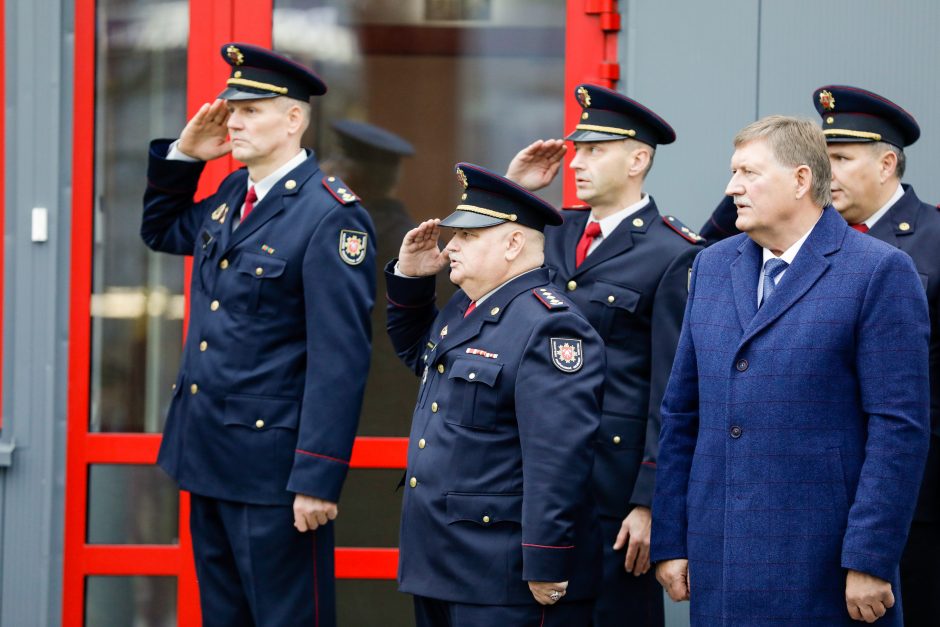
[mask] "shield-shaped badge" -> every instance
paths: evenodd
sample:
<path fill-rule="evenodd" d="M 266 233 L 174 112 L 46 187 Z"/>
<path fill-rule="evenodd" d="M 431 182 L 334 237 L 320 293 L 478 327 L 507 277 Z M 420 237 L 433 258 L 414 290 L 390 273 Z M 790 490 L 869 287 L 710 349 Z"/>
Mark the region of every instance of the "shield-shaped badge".
<path fill-rule="evenodd" d="M 367 233 L 353 230 L 344 229 L 340 231 L 339 252 L 341 259 L 346 263 L 350 265 L 358 265 L 365 259 L 368 237 Z"/>
<path fill-rule="evenodd" d="M 552 363 L 560 370 L 567 373 L 577 372 L 582 366 L 583 362 L 582 341 L 580 339 L 562 338 L 551 338 L 551 343 Z"/>

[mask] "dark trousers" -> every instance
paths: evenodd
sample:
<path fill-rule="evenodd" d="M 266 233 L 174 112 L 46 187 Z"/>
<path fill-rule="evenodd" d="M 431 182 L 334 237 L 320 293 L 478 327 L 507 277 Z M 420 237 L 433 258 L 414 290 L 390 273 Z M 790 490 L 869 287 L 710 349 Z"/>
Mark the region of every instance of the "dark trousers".
<path fill-rule="evenodd" d="M 915 521 L 912 525 L 906 546 L 900 562 L 901 594 L 905 627 L 935 627 L 940 624 L 940 566 L 940 522 L 921 522 Z"/>
<path fill-rule="evenodd" d="M 594 627 L 620 627 L 628 625 L 632 627 L 664 627 L 663 589 L 655 578 L 654 567 L 639 577 L 625 571 L 624 567 L 626 552 L 626 547 L 614 552 L 612 548 L 623 520 L 600 516 L 603 548 L 603 579 L 594 610 L 592 623 Z"/>
<path fill-rule="evenodd" d="M 541 606 L 534 601 L 527 605 L 479 605 L 450 602 L 415 595 L 414 599 L 416 627 L 588 627 L 594 601 L 560 602 L 551 606 Z"/>
<path fill-rule="evenodd" d="M 333 552 L 333 523 L 314 532 L 300 533 L 294 528 L 292 506 L 259 506 L 204 497 L 193 494 L 191 498 L 191 527 L 202 614 L 203 627 L 258 627 L 303 626 L 332 627 L 336 624 Z"/>

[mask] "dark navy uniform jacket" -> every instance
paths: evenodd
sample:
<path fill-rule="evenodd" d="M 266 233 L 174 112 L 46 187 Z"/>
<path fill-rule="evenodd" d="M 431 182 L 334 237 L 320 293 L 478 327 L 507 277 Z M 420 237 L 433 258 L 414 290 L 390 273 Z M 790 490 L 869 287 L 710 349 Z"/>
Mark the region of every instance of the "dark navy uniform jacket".
<path fill-rule="evenodd" d="M 400 590 L 417 595 L 461 603 L 503 605 L 535 603 L 526 581 L 570 581 L 565 600 L 592 598 L 599 582 L 601 546 L 589 486 L 605 361 L 600 339 L 580 314 L 556 297 L 545 267 L 520 275 L 491 295 L 467 318 L 462 317 L 470 299 L 459 290 L 439 313 L 434 304 L 435 279 L 396 277 L 388 265 L 388 332 L 402 360 L 422 378 L 411 430 L 401 526 L 399 576 Z"/>
<path fill-rule="evenodd" d="M 575 250 L 591 213 L 587 211 L 563 210 L 565 222 L 561 226 L 546 229 L 546 265 L 550 266 L 562 297 L 575 303 L 602 337 L 606 348 L 607 365 L 601 426 L 598 432 L 593 483 L 601 515 L 623 519 L 634 505 L 651 507 L 661 419 L 660 407 L 678 341 L 688 289 L 689 272 L 694 258 L 701 248 L 692 242 L 696 239 L 660 215 L 652 197 L 647 206 L 627 218 L 588 255 L 580 267 L 575 269 Z"/>
<path fill-rule="evenodd" d="M 244 168 L 229 175 L 214 194 L 197 203 L 193 199 L 204 164 L 165 160 L 168 141 L 158 139 L 151 146 L 141 236 L 153 250 L 193 256 L 189 325 L 182 363 L 171 402 L 158 462 L 185 489 L 204 496 L 263 505 L 290 504 L 296 492 L 336 502 L 345 478 L 359 414 L 370 357 L 370 317 L 375 287 L 373 225 L 353 194 L 330 187 L 312 155 L 275 185 L 234 232 L 231 221 L 245 199 L 247 172 Z"/>
<path fill-rule="evenodd" d="M 930 355 L 931 423 L 932 434 L 930 452 L 914 519 L 921 521 L 940 521 L 940 210 L 935 206 L 920 201 L 912 187 L 904 183 L 904 194 L 870 230 L 868 234 L 906 252 L 913 260 L 926 291 L 931 323 Z M 701 231 L 711 243 L 740 232 L 735 228 L 736 209 L 729 197 L 724 198 Z"/>

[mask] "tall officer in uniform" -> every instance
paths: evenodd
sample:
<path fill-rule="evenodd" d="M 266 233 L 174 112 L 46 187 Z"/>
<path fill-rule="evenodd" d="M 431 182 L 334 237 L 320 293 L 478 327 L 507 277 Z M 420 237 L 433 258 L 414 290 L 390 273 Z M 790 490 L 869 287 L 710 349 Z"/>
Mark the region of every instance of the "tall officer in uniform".
<path fill-rule="evenodd" d="M 153 250 L 193 256 L 188 335 L 157 463 L 192 494 L 191 524 L 204 625 L 334 625 L 333 524 L 353 442 L 369 363 L 370 317 L 375 285 L 372 223 L 354 194 L 338 179 L 323 176 L 315 157 L 300 148 L 300 137 L 310 120 L 310 96 L 325 94 L 326 86 L 312 71 L 265 49 L 234 42 L 221 47 L 232 73 L 217 101 L 203 105 L 185 127 L 177 143 L 158 139 L 151 144 L 141 235 Z M 248 167 L 229 174 L 213 194 L 196 203 L 194 197 L 204 162 L 230 154 Z"/>
<path fill-rule="evenodd" d="M 594 616 L 594 625 L 663 625 L 662 591 L 650 569 L 649 546 L 652 501 L 660 424 L 660 405 L 678 341 L 692 261 L 700 249 L 698 236 L 672 216 L 661 216 L 653 199 L 641 190 L 658 145 L 674 142 L 675 132 L 664 120 L 641 104 L 613 91 L 593 85 L 580 85 L 574 93 L 583 110 L 578 126 L 566 139 L 574 142 L 575 156 L 570 166 L 574 171 L 578 198 L 591 206 L 564 212 L 565 224 L 546 231 L 546 264 L 551 268 L 555 282 L 566 290 L 565 297 L 577 304 L 605 342 L 608 368 L 593 478 L 594 488 L 599 504 L 604 544 L 604 579 Z M 556 176 L 566 147 L 561 140 L 537 141 L 516 155 L 506 175 L 532 190 L 545 186 Z"/>
<path fill-rule="evenodd" d="M 409 444 L 401 529 L 399 576 L 400 590 L 414 595 L 417 625 L 440 627 L 576 627 L 588 624 L 600 574 L 600 539 L 588 484 L 593 458 L 592 440 L 599 425 L 605 354 L 599 337 L 579 313 L 556 294 L 543 263 L 543 227 L 561 222 L 561 216 L 550 205 L 503 178 L 475 165 L 458 164 L 457 173 L 466 188 L 456 211 L 443 220 L 426 220 L 404 237 L 398 262 L 387 265 L 389 334 L 401 358 L 421 379 Z M 439 312 L 435 304 L 435 274 L 450 264 L 450 279 L 461 288 Z M 437 248 L 442 226 L 456 230 L 443 252 Z"/>

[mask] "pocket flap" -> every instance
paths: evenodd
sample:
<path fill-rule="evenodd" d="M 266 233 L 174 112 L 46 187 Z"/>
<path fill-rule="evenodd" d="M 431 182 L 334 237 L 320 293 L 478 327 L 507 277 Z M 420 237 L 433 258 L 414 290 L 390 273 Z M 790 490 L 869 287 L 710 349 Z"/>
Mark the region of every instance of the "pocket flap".
<path fill-rule="evenodd" d="M 260 279 L 280 277 L 283 274 L 286 266 L 286 260 L 265 255 L 253 253 L 243 252 L 239 257 L 235 265 L 238 272 Z"/>
<path fill-rule="evenodd" d="M 645 446 L 646 430 L 646 421 L 640 419 L 606 415 L 602 415 L 599 428 L 597 432 L 597 441 L 612 448 L 629 449 L 641 449 Z"/>
<path fill-rule="evenodd" d="M 503 365 L 499 363 L 476 359 L 458 358 L 454 362 L 450 369 L 448 379 L 458 378 L 469 382 L 482 383 L 492 387 L 495 385 Z"/>
<path fill-rule="evenodd" d="M 296 429 L 298 424 L 300 402 L 296 399 L 250 395 L 228 395 L 225 399 L 225 409 L 224 424 L 248 427 L 254 430 L 274 428 Z"/>
<path fill-rule="evenodd" d="M 446 498 L 446 504 L 448 524 L 459 521 L 465 521 L 474 522 L 482 526 L 487 526 L 500 522 L 512 522 L 521 524 L 522 504 L 522 494 L 485 494 L 447 493 Z"/>
<path fill-rule="evenodd" d="M 635 312 L 639 304 L 642 294 L 637 290 L 624 286 L 607 282 L 598 281 L 593 286 L 591 292 L 591 301 L 601 303 L 611 307 L 619 308 L 631 312 Z"/>

